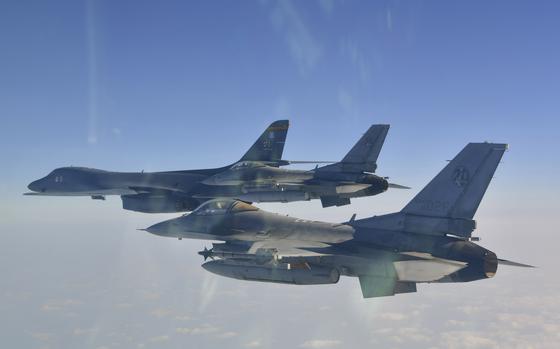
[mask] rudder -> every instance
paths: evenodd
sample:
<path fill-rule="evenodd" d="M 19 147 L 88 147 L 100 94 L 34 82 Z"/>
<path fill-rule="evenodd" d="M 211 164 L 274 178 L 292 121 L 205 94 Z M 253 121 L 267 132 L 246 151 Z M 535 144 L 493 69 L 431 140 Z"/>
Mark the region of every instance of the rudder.
<path fill-rule="evenodd" d="M 507 148 L 507 144 L 487 143 L 469 143 L 438 175 L 403 208 L 401 212 L 419 216 L 446 217 L 472 219 L 504 153 Z"/>
<path fill-rule="evenodd" d="M 322 171 L 330 171 L 355 173 L 370 172 L 375 172 L 377 165 L 377 160 L 383 145 L 390 126 L 385 124 L 379 124 L 377 125 L 372 125 L 340 162 L 322 167 L 317 170 Z"/>
<path fill-rule="evenodd" d="M 289 125 L 289 120 L 279 120 L 270 124 L 248 151 L 244 155 L 239 161 L 253 161 L 276 162 L 281 160 Z"/>
<path fill-rule="evenodd" d="M 381 124 L 377 125 L 372 125 L 340 162 L 350 164 L 362 164 L 364 167 L 364 171 L 374 172 L 376 168 L 376 163 L 390 126 L 388 125 Z"/>

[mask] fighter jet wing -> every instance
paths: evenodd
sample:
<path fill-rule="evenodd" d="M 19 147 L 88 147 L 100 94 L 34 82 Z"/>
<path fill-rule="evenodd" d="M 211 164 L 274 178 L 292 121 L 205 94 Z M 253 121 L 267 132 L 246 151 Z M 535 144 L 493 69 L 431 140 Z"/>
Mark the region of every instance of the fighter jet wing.
<path fill-rule="evenodd" d="M 365 298 L 392 296 L 401 293 L 412 293 L 417 291 L 416 283 L 421 282 L 430 282 L 440 280 L 461 269 L 466 267 L 466 263 L 438 258 L 426 253 L 406 252 L 402 252 L 392 263 L 391 273 L 385 276 L 381 275 L 359 275 L 359 280 L 363 296 Z"/>
<path fill-rule="evenodd" d="M 440 280 L 466 267 L 468 263 L 435 257 L 428 253 L 406 252 L 402 252 L 401 255 L 413 258 L 406 258 L 393 262 L 394 267 L 399 281 L 418 282 L 431 282 Z"/>
<path fill-rule="evenodd" d="M 266 250 L 274 252 L 276 258 L 280 260 L 299 259 L 322 257 L 331 255 L 328 250 L 331 246 L 329 244 L 318 242 L 294 240 L 282 239 L 284 240 L 267 240 L 254 242 L 251 246 L 248 251 L 249 254 L 257 254 L 264 250 Z"/>
<path fill-rule="evenodd" d="M 413 293 L 417 291 L 416 282 L 408 282 L 398 281 L 393 278 L 380 277 L 365 275 L 359 276 L 359 277 L 360 285 L 363 297 L 366 298 L 381 297 L 392 296 L 396 294 L 407 293 Z"/>

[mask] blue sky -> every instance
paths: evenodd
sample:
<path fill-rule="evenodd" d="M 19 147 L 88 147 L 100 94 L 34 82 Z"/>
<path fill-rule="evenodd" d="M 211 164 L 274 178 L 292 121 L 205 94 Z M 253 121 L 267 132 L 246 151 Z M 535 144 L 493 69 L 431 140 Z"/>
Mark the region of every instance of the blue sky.
<path fill-rule="evenodd" d="M 497 339 L 513 338 L 520 347 L 553 347 L 558 317 L 545 308 L 560 311 L 559 282 L 548 278 L 558 267 L 553 247 L 559 242 L 555 229 L 558 208 L 560 71 L 560 3 L 553 1 L 414 1 L 52 1 L 21 1 L 0 2 L 0 157 L 4 166 L 0 174 L 2 220 L 4 293 L 0 308 L 7 338 L 17 347 L 148 347 L 159 344 L 178 348 L 186 338 L 202 347 L 213 347 L 228 339 L 234 347 L 338 347 L 375 343 L 382 347 L 420 347 L 493 348 Z M 388 123 L 392 126 L 380 159 L 378 173 L 414 188 L 353 201 L 353 206 L 322 210 L 317 202 L 262 206 L 269 210 L 316 219 L 343 221 L 355 212 L 361 217 L 399 209 L 469 141 L 497 141 L 511 144 L 477 216 L 482 243 L 502 256 L 542 266 L 534 272 L 504 270 L 500 279 L 466 285 L 424 287 L 423 295 L 376 302 L 363 302 L 352 279 L 331 288 L 301 289 L 271 285 L 242 284 L 205 275 L 195 253 L 202 242 L 178 242 L 139 234 L 134 230 L 166 217 L 122 212 L 118 198 L 101 203 L 82 198 L 22 198 L 26 184 L 58 166 L 81 165 L 114 170 L 169 170 L 223 166 L 238 159 L 272 120 L 289 117 L 291 126 L 284 154 L 286 159 L 340 159 L 371 123 Z M 278 313 L 280 323 L 295 312 L 303 322 L 278 328 L 290 330 L 294 337 L 285 343 L 275 323 L 263 320 L 256 308 Z M 248 319 L 219 295 L 248 303 Z M 316 310 L 320 308 L 330 320 L 343 313 L 345 320 L 316 324 Z M 120 327 L 133 317 L 146 331 Z M 166 266 L 179 262 L 189 266 L 174 272 Z M 511 323 L 539 322 L 539 330 Z M 494 308 L 483 308 L 482 300 L 495 304 Z M 509 302 L 496 302 L 497 295 Z M 446 331 L 435 333 L 440 324 Z"/>

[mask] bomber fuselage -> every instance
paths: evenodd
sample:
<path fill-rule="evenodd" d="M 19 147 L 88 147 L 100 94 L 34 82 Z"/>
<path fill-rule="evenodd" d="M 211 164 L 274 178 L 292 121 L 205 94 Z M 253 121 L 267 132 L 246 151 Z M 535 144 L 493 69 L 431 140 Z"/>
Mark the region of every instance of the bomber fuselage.
<path fill-rule="evenodd" d="M 55 170 L 46 176 L 29 184 L 28 188 L 39 195 L 82 196 L 99 195 L 127 195 L 140 193 L 149 189 L 150 191 L 159 190 L 186 192 L 190 191 L 213 172 L 201 170 L 158 172 L 117 172 L 81 167 L 63 167 Z"/>

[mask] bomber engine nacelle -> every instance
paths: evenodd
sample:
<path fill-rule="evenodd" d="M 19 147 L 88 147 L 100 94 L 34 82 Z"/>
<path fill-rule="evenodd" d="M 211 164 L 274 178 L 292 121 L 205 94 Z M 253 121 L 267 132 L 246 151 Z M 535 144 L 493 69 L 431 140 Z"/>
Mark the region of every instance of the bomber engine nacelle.
<path fill-rule="evenodd" d="M 340 274 L 336 269 L 327 267 L 303 264 L 301 265 L 287 264 L 287 263 L 259 265 L 235 261 L 231 261 L 223 259 L 206 262 L 201 266 L 206 270 L 221 276 L 243 280 L 269 282 L 304 285 L 325 284 L 334 284 L 338 282 Z"/>
<path fill-rule="evenodd" d="M 143 194 L 127 195 L 121 196 L 123 207 L 123 209 L 146 213 L 170 213 L 192 211 L 199 205 L 198 201 L 186 198 L 179 197 L 171 195 L 142 193 Z"/>

